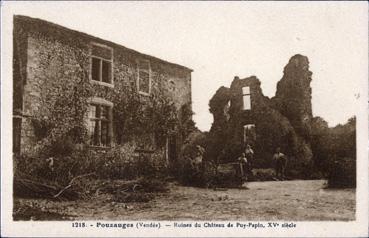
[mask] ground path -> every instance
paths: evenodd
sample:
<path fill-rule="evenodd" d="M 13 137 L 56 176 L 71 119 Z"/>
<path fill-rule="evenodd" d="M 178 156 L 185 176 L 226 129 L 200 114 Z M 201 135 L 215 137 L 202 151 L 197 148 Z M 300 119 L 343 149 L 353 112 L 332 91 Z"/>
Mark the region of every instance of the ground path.
<path fill-rule="evenodd" d="M 46 209 L 64 213 L 73 216 L 77 219 L 88 220 L 106 219 L 113 220 L 249 220 L 273 220 L 306 221 L 329 220 L 355 220 L 355 189 L 323 189 L 325 181 L 320 180 L 252 182 L 247 185 L 249 189 L 229 189 L 225 191 L 216 191 L 209 189 L 187 187 L 171 184 L 169 193 L 158 197 L 147 203 L 134 203 L 126 204 L 111 202 L 102 196 L 89 201 L 69 202 L 57 202 L 43 201 Z"/>

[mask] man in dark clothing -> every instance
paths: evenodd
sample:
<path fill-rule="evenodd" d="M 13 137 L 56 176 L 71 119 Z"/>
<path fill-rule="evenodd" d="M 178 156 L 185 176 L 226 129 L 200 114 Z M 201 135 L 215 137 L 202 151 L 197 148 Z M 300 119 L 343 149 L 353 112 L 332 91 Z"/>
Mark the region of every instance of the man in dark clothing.
<path fill-rule="evenodd" d="M 285 177 L 285 170 L 287 162 L 286 156 L 282 153 L 281 154 L 279 146 L 276 150 L 276 152 L 273 156 L 273 159 L 275 163 L 275 167 L 276 177 L 283 180 Z"/>
<path fill-rule="evenodd" d="M 241 180 L 242 184 L 244 181 L 247 181 L 247 176 L 248 168 L 247 170 L 248 161 L 245 155 L 245 153 L 242 153 L 240 157 L 237 159 L 239 163 L 240 167 L 240 172 Z"/>

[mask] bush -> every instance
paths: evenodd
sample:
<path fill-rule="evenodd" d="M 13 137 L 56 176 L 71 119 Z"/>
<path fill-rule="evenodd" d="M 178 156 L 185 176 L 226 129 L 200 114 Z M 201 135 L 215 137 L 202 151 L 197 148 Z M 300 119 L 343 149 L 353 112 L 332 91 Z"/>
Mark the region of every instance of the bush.
<path fill-rule="evenodd" d="M 47 157 L 43 156 L 37 157 L 30 157 L 23 155 L 14 157 L 14 166 L 15 176 L 29 177 L 38 180 L 44 180 L 50 183 L 57 184 L 61 186 L 66 186 L 74 177 L 85 174 L 94 173 L 97 178 L 104 179 L 132 179 L 141 176 L 149 176 L 158 174 L 162 174 L 164 166 L 159 162 L 164 160 L 160 152 L 152 154 L 135 153 L 135 145 L 131 143 L 126 143 L 125 145 L 113 148 L 108 151 L 95 151 L 88 149 L 75 150 L 68 155 L 58 155 L 54 157 Z"/>
<path fill-rule="evenodd" d="M 204 176 L 204 170 L 203 166 L 198 166 L 193 164 L 190 160 L 190 158 L 188 158 L 183 160 L 182 159 L 180 167 L 177 172 L 179 177 L 180 182 L 184 185 L 191 186 L 203 187 L 207 184 L 206 183 Z"/>
<path fill-rule="evenodd" d="M 331 162 L 331 167 L 328 173 L 328 187 L 333 188 L 355 187 L 356 187 L 356 160 L 355 160 L 351 158 L 340 158 L 342 159 L 337 159 Z"/>
<path fill-rule="evenodd" d="M 162 173 L 165 169 L 164 165 L 161 163 L 165 160 L 160 152 L 150 154 L 146 153 L 139 153 L 135 151 L 136 146 L 132 143 L 126 143 L 125 145 L 118 147 L 113 148 L 107 152 L 103 153 L 94 153 L 95 167 L 97 174 L 99 178 L 110 179 L 131 179 L 136 178 L 140 176 L 149 176 L 158 174 Z"/>
<path fill-rule="evenodd" d="M 119 147 L 115 147 L 107 151 L 91 151 L 90 153 L 95 164 L 94 166 L 98 177 L 104 179 L 114 179 L 133 178 L 138 176 L 138 170 L 132 166 L 138 158 L 135 152 L 135 144 L 126 143 L 125 145 Z"/>
<path fill-rule="evenodd" d="M 18 156 L 14 158 L 15 164 L 15 178 L 23 177 L 41 181 L 46 181 L 50 184 L 56 184 L 62 186 L 68 185 L 68 184 L 73 177 L 86 173 L 94 172 L 94 169 L 91 165 L 88 160 L 88 156 L 81 152 L 77 152 L 70 156 L 50 157 L 51 158 L 39 157 L 38 158 L 23 156 Z"/>
<path fill-rule="evenodd" d="M 328 180 L 329 187 L 356 187 L 356 118 L 352 117 L 343 125 L 340 124 L 333 128 L 328 128 L 326 123 L 321 119 L 314 119 L 317 121 L 313 127 L 313 141 L 312 146 L 314 153 L 314 162 L 324 174 Z"/>
<path fill-rule="evenodd" d="M 237 174 L 235 166 L 231 164 L 225 164 L 218 166 L 217 171 L 213 178 L 211 182 L 211 186 L 213 187 L 230 188 L 239 187 L 243 184 L 242 183 L 241 177 Z"/>

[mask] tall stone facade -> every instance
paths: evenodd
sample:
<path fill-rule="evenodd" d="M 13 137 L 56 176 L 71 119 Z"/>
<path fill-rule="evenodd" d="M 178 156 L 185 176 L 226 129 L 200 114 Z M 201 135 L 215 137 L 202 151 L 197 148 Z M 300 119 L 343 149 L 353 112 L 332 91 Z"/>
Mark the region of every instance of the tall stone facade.
<path fill-rule="evenodd" d="M 246 144 L 251 144 L 255 151 L 255 166 L 260 167 L 268 167 L 272 166 L 272 156 L 274 151 L 277 147 L 281 147 L 282 151 L 288 155 L 291 163 L 303 164 L 311 161 L 312 155 L 309 139 L 310 134 L 310 122 L 312 118 L 311 99 L 311 90 L 310 86 L 311 76 L 308 65 L 308 61 L 306 57 L 299 55 L 292 57 L 284 71 L 284 76 L 278 84 L 276 96 L 271 99 L 263 95 L 260 80 L 254 76 L 242 79 L 236 76 L 231 84 L 230 88 L 222 87 L 218 90 L 209 104 L 211 113 L 213 113 L 214 119 L 209 135 L 211 139 L 215 141 L 221 136 L 223 143 L 208 147 L 209 151 L 216 150 L 220 154 L 223 161 L 234 161 L 244 149 Z"/>
<path fill-rule="evenodd" d="M 34 127 L 31 122 L 33 118 L 43 112 L 46 101 L 55 100 L 54 96 L 48 99 L 45 95 L 50 95 L 50 91 L 56 88 L 62 88 L 75 87 L 77 81 L 84 77 L 88 78 L 94 94 L 91 98 L 91 104 L 96 105 L 92 112 L 99 116 L 99 143 L 104 142 L 106 149 L 117 144 L 114 134 L 115 125 L 110 125 L 108 130 L 103 125 L 103 120 L 115 121 L 111 118 L 113 113 L 105 111 L 114 110 L 115 96 L 120 94 L 124 95 L 129 86 L 133 87 L 144 101 L 149 99 L 151 95 L 162 94 L 171 99 L 179 115 L 182 108 L 187 105 L 191 106 L 191 69 L 183 66 L 165 61 L 152 56 L 146 55 L 111 42 L 104 40 L 45 21 L 24 16 L 14 16 L 14 47 L 13 80 L 14 84 L 13 123 L 13 149 L 18 152 L 30 153 L 36 142 L 36 137 Z M 183 139 L 179 134 L 172 136 L 172 150 L 176 151 Z M 148 150 L 154 150 L 156 147 L 147 142 L 144 146 Z M 161 148 L 162 152 L 168 154 L 168 148 Z M 91 112 L 87 111 L 85 116 L 87 121 Z M 104 138 L 104 133 L 108 133 L 110 137 Z M 93 122 L 95 131 L 97 122 Z"/>
<path fill-rule="evenodd" d="M 284 69 L 284 74 L 281 80 L 278 82 L 276 94 L 272 99 L 273 106 L 286 117 L 287 117 L 297 132 L 306 139 L 309 139 L 311 132 L 312 109 L 311 100 L 311 94 L 312 90 L 310 86 L 312 73 L 309 69 L 309 62 L 307 57 L 300 55 L 294 55 Z"/>

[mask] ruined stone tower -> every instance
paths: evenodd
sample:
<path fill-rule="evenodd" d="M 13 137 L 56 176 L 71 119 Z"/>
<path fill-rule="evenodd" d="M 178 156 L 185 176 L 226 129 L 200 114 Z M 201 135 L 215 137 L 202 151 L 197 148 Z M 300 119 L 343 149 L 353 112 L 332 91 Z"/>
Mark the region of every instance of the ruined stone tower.
<path fill-rule="evenodd" d="M 310 85 L 312 72 L 309 69 L 309 62 L 307 57 L 297 54 L 290 59 L 288 64 L 284 67 L 284 74 L 281 80 L 278 82 L 276 94 L 272 99 L 273 106 L 286 117 L 287 117 L 292 125 L 298 133 L 306 139 L 309 139 L 311 132 L 310 126 L 312 117 L 311 93 L 311 89 Z"/>
<path fill-rule="evenodd" d="M 307 57 L 299 55 L 295 55 L 290 60 L 284 70 L 284 76 L 278 84 L 276 96 L 271 99 L 263 95 L 260 80 L 255 76 L 242 79 L 235 77 L 231 84 L 230 88 L 221 87 L 210 101 L 210 110 L 213 114 L 214 120 L 210 133 L 210 137 L 217 141 L 221 140 L 227 143 L 221 143 L 215 146 L 217 151 L 222 151 L 227 155 L 225 160 L 231 161 L 239 155 L 247 144 L 251 144 L 255 151 L 256 164 L 263 167 L 271 164 L 272 155 L 276 147 L 281 147 L 284 153 L 288 154 L 292 163 L 303 163 L 310 160 L 312 156 L 309 140 L 310 134 L 310 122 L 312 117 L 311 100 L 311 90 L 310 86 L 311 76 L 308 66 L 308 61 Z M 222 137 L 217 140 L 216 137 Z"/>

